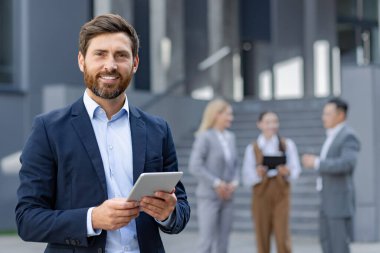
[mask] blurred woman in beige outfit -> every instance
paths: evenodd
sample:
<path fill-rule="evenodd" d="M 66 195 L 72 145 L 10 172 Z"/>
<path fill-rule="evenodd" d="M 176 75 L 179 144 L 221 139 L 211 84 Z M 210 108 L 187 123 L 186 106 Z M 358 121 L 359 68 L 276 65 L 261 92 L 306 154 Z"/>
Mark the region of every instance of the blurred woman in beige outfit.
<path fill-rule="evenodd" d="M 257 126 L 262 132 L 254 142 L 246 147 L 242 170 L 243 176 L 243 184 L 252 187 L 253 191 L 252 198 L 252 210 L 255 228 L 258 253 L 270 253 L 270 240 L 272 232 L 274 233 L 278 253 L 291 253 L 291 244 L 289 228 L 290 188 L 289 182 L 297 178 L 301 171 L 297 149 L 293 141 L 287 138 L 283 138 L 278 135 L 279 125 L 279 120 L 277 115 L 273 112 L 264 112 L 260 114 L 257 124 Z"/>

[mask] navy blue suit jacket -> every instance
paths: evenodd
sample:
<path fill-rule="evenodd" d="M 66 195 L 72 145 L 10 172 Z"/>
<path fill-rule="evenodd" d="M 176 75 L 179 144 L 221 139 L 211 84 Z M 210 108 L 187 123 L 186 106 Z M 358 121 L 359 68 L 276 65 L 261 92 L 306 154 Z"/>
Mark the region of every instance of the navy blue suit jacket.
<path fill-rule="evenodd" d="M 90 119 L 81 98 L 71 106 L 36 117 L 34 121 L 32 131 L 25 145 L 21 156 L 20 185 L 17 193 L 18 197 L 18 203 L 16 207 L 16 219 L 19 235 L 25 241 L 48 242 L 45 252 L 104 252 L 106 240 L 106 231 L 102 232 L 100 236 L 87 237 L 87 230 L 86 219 L 88 208 L 99 205 L 107 199 L 107 193 L 106 180 L 102 160 Z M 171 171 L 178 171 L 178 166 L 175 149 L 170 130 L 166 122 L 160 118 L 149 115 L 130 105 L 130 123 L 132 140 L 133 160 L 133 177 L 135 182 L 142 172 Z M 137 234 L 141 253 L 165 252 L 162 243 L 158 228 L 167 233 L 178 233 L 184 228 L 190 217 L 190 209 L 183 184 L 179 182 L 176 187 L 177 204 L 174 213 L 175 221 L 172 227 L 168 229 L 161 226 L 150 216 L 142 212 L 136 220 Z"/>

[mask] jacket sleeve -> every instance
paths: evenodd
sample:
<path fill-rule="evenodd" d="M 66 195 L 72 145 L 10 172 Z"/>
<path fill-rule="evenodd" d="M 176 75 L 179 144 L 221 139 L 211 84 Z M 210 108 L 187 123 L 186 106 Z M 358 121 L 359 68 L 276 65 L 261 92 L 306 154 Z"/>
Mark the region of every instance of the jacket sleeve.
<path fill-rule="evenodd" d="M 231 132 L 232 143 L 233 143 L 232 147 L 234 150 L 234 152 L 233 152 L 235 155 L 233 159 L 234 159 L 234 170 L 235 168 L 233 180 L 234 181 L 238 184 L 240 184 L 240 170 L 239 166 L 238 151 L 236 143 L 236 138 L 234 134 L 232 133 Z"/>
<path fill-rule="evenodd" d="M 84 246 L 88 245 L 86 222 L 87 208 L 67 210 L 55 210 L 57 174 L 57 159 L 55 159 L 48 137 L 43 118 L 39 117 L 34 120 L 31 134 L 28 139 L 24 147 L 20 160 L 22 165 L 19 174 L 20 184 L 17 192 L 18 202 L 15 210 L 16 216 L 16 220 L 19 236 L 24 240 L 29 241 L 54 243 L 70 245 Z"/>
<path fill-rule="evenodd" d="M 189 160 L 189 169 L 190 173 L 198 179 L 208 183 L 209 185 L 213 185 L 214 181 L 218 179 L 216 176 L 209 172 L 209 170 L 207 167 L 206 160 L 209 154 L 210 144 L 207 138 L 207 134 L 208 133 L 204 132 L 197 135 L 193 144 Z"/>
<path fill-rule="evenodd" d="M 295 144 L 291 139 L 287 139 L 287 160 L 287 166 L 288 166 L 290 170 L 290 174 L 289 179 L 291 181 L 295 181 L 299 176 L 301 172 L 301 167 L 299 159 L 299 156 L 297 148 Z"/>
<path fill-rule="evenodd" d="M 184 186 L 181 181 L 176 185 L 175 194 L 177 198 L 177 203 L 174 211 L 172 215 L 173 222 L 170 222 L 168 226 L 164 226 L 158 223 L 159 227 L 163 232 L 171 234 L 175 234 L 181 232 L 185 227 L 190 218 L 190 207 L 187 198 Z M 178 171 L 178 165 L 176 153 L 174 144 L 170 129 L 165 121 L 167 131 L 166 142 L 165 148 L 163 152 L 164 164 L 164 171 Z"/>
<path fill-rule="evenodd" d="M 337 157 L 329 157 L 325 159 L 320 161 L 319 172 L 322 174 L 329 174 L 333 175 L 346 174 L 352 173 L 356 164 L 358 155 L 360 148 L 360 144 L 358 140 L 354 134 L 349 134 L 344 140 L 342 144 L 340 155 Z"/>

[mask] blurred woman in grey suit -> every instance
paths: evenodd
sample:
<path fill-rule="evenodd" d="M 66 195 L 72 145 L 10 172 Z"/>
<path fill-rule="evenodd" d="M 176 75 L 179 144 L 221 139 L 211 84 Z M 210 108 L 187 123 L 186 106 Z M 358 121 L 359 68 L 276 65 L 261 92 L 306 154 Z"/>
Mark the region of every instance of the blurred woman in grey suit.
<path fill-rule="evenodd" d="M 189 170 L 198 180 L 198 185 L 196 190 L 197 202 L 197 215 L 198 219 L 200 240 L 197 252 L 202 253 L 226 253 L 228 249 L 228 244 L 233 218 L 233 195 L 238 185 L 238 178 L 237 155 L 235 137 L 233 133 L 226 129 L 230 127 L 233 120 L 232 106 L 222 99 L 215 99 L 208 104 L 204 112 L 201 124 L 196 134 L 196 138 L 191 152 L 189 164 Z"/>

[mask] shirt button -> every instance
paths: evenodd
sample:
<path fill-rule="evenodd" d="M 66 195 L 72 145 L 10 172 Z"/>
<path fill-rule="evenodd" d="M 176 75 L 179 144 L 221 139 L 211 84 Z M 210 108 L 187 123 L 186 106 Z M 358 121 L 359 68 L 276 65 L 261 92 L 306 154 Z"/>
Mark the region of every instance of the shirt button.
<path fill-rule="evenodd" d="M 109 149 L 112 150 L 113 148 L 113 146 L 111 145 L 109 145 Z"/>

